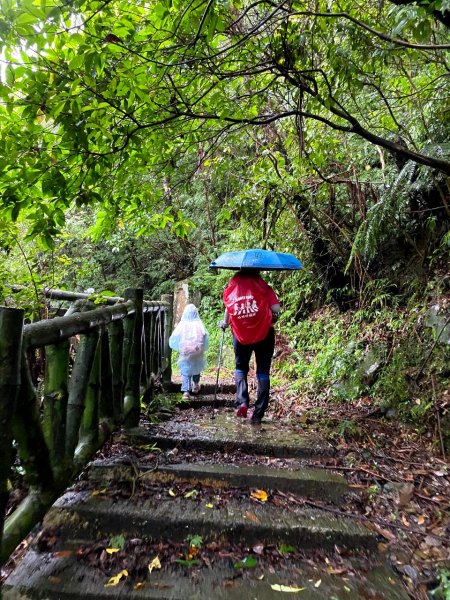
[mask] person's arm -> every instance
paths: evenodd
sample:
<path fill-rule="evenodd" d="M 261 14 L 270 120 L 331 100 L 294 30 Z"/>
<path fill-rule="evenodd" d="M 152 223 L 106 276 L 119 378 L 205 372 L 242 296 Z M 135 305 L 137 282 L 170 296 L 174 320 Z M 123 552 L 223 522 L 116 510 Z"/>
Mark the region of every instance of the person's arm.
<path fill-rule="evenodd" d="M 220 324 L 220 327 L 224 330 L 228 327 L 229 323 L 229 314 L 227 310 L 225 308 L 224 317 Z"/>
<path fill-rule="evenodd" d="M 270 306 L 270 309 L 272 313 L 272 321 L 273 325 L 277 321 L 280 311 L 281 308 L 279 303 L 277 303 Z"/>

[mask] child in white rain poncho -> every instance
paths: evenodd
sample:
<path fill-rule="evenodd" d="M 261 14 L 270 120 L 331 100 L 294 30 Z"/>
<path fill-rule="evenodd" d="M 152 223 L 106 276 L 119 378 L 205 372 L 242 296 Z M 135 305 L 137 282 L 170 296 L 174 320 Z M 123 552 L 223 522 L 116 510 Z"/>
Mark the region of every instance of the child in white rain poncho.
<path fill-rule="evenodd" d="M 197 308 L 192 304 L 188 304 L 184 310 L 181 319 L 169 339 L 169 344 L 172 349 L 179 352 L 178 366 L 180 368 L 182 380 L 181 389 L 184 398 L 188 399 L 190 391 L 194 394 L 198 393 L 200 389 L 200 375 L 202 371 L 206 366 L 205 352 L 209 344 L 209 334 L 199 316 Z"/>

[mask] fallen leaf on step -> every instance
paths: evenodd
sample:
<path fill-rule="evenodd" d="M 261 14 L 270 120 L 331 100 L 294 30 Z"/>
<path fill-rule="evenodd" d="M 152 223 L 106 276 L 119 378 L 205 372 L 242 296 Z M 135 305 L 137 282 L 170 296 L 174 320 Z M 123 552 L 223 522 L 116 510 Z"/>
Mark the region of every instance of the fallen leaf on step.
<path fill-rule="evenodd" d="M 259 518 L 253 513 L 249 511 L 248 511 L 245 513 L 245 517 L 251 521 L 257 524 L 261 523 L 260 522 Z"/>
<path fill-rule="evenodd" d="M 258 555 L 263 555 L 264 553 L 264 544 L 261 543 L 254 545 L 253 548 L 252 547 L 254 553 Z"/>
<path fill-rule="evenodd" d="M 118 584 L 121 580 L 123 578 L 128 576 L 128 572 L 127 570 L 123 570 L 116 575 L 111 577 L 105 585 L 104 583 L 104 587 L 109 587 L 118 585 Z"/>
<path fill-rule="evenodd" d="M 137 590 L 145 588 L 145 582 L 137 582 L 132 589 Z"/>
<path fill-rule="evenodd" d="M 71 555 L 75 553 L 71 550 L 63 550 L 55 552 L 52 555 L 53 558 L 63 558 L 71 556 Z"/>
<path fill-rule="evenodd" d="M 196 489 L 194 489 L 184 494 L 185 499 L 186 498 L 195 498 L 197 496 L 198 492 Z"/>
<path fill-rule="evenodd" d="M 253 499 L 258 500 L 262 502 L 266 502 L 268 498 L 268 496 L 267 492 L 263 490 L 258 489 L 251 492 L 250 497 Z"/>
<path fill-rule="evenodd" d="M 297 593 L 305 590 L 306 588 L 293 587 L 277 584 L 272 584 L 271 587 L 274 591 L 284 592 L 291 593 Z"/>
<path fill-rule="evenodd" d="M 161 569 L 161 563 L 158 555 L 149 563 L 148 568 L 148 569 L 150 573 L 155 569 Z"/>

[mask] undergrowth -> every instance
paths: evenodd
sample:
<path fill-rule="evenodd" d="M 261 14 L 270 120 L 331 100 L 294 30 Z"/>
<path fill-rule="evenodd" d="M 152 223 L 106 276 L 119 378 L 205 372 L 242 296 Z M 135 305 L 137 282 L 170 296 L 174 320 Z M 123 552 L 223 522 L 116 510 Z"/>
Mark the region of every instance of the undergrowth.
<path fill-rule="evenodd" d="M 325 306 L 297 324 L 281 321 L 280 327 L 287 339 L 288 350 L 284 352 L 278 365 L 280 372 L 292 382 L 291 387 L 303 395 L 336 401 L 352 402 L 364 395 L 370 397 L 373 406 L 397 416 L 401 419 L 425 427 L 435 420 L 437 410 L 443 417 L 446 409 L 439 400 L 450 382 L 449 357 L 449 346 L 444 344 L 434 346 L 433 330 L 425 325 L 426 304 L 415 303 L 408 307 L 402 306 L 368 307 L 343 313 L 331 306 Z"/>

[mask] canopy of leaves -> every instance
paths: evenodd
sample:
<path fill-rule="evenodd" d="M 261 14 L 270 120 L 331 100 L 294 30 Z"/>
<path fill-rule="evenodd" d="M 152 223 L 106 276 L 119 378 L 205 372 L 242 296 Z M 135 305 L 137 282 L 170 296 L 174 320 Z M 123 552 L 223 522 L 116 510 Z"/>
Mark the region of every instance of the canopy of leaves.
<path fill-rule="evenodd" d="M 106 230 L 120 215 L 139 223 L 138 232 L 162 222 L 158 219 L 149 223 L 149 215 L 161 210 L 161 200 L 168 194 L 163 175 L 176 171 L 181 154 L 190 154 L 194 171 L 194 152 L 201 163 L 221 148 L 227 135 L 246 126 L 272 128 L 273 135 L 282 135 L 285 148 L 294 144 L 306 163 L 321 167 L 331 154 L 338 160 L 343 151 L 338 133 L 356 135 L 403 158 L 450 173 L 450 165 L 439 144 L 444 141 L 449 80 L 446 54 L 450 48 L 447 29 L 433 17 L 433 10 L 446 14 L 447 2 L 401 6 L 346 2 L 241 2 L 166 0 L 131 3 L 120 0 L 96 0 L 61 3 L 56 0 L 4 0 L 0 26 L 0 38 L 4 48 L 0 92 L 1 197 L 5 216 L 13 222 L 23 213 L 30 221 L 29 234 L 39 235 L 48 247 L 64 220 L 64 210 L 71 205 L 101 204 L 100 226 Z M 185 236 L 189 228 L 176 213 L 172 220 L 177 235 Z"/>
<path fill-rule="evenodd" d="M 438 245 L 448 242 L 450 153 L 448 123 L 449 70 L 448 1 L 379 3 L 281 1 L 155 0 L 147 2 L 104 1 L 4 0 L 0 20 L 2 49 L 0 75 L 0 236 L 3 253 L 9 253 L 23 235 L 36 239 L 43 249 L 56 249 L 59 263 L 56 284 L 78 286 L 121 287 L 124 278 L 150 289 L 191 274 L 222 250 L 258 245 L 298 254 L 307 265 L 302 277 L 302 291 L 292 308 L 294 317 L 315 299 L 325 300 L 329 293 L 343 305 L 362 291 L 375 273 L 384 278 L 388 290 L 390 284 L 385 268 L 412 259 L 422 266 Z M 69 229 L 60 237 L 67 219 Z"/>

